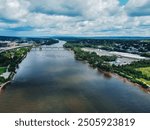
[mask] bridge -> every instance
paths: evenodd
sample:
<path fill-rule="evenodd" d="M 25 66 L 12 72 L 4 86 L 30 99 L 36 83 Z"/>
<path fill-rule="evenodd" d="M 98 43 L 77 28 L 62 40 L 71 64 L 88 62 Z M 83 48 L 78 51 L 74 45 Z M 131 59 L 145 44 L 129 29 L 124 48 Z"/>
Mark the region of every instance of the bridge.
<path fill-rule="evenodd" d="M 59 46 L 40 46 L 38 47 L 34 47 L 33 46 L 32 51 L 37 51 L 41 50 L 39 51 L 43 50 L 46 51 L 44 50 L 51 51 L 63 51 L 67 50 L 63 47 Z"/>
<path fill-rule="evenodd" d="M 19 48 L 28 47 L 32 47 L 32 51 L 43 51 L 41 50 L 48 51 L 66 51 L 66 49 L 61 46 L 38 46 L 28 45 L 24 45 L 22 46 L 8 47 L 7 47 L 2 50 L 0 50 L 0 54 L 1 53 L 12 50 Z"/>

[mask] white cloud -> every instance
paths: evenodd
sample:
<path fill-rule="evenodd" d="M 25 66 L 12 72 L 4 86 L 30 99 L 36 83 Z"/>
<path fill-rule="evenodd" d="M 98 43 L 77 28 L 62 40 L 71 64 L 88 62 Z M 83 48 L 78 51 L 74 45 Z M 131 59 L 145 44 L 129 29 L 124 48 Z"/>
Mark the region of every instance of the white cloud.
<path fill-rule="evenodd" d="M 146 16 L 150 15 L 150 0 L 129 0 L 129 1 L 125 7 L 126 11 L 130 14 L 128 15 L 135 16 Z"/>
<path fill-rule="evenodd" d="M 45 1 L 39 0 L 0 0 L 0 27 L 4 29 L 22 27 L 30 27 L 34 30 L 26 31 L 17 31 L 18 34 L 22 35 L 29 34 L 34 35 L 38 34 L 39 35 L 62 34 L 93 35 L 150 35 L 148 31 L 150 24 L 150 15 L 146 14 L 142 16 L 140 13 L 137 13 L 137 11 L 142 12 L 142 9 L 139 11 L 138 8 L 143 9 L 149 2 L 149 0 L 131 0 L 124 6 L 119 5 L 119 0 L 85 0 L 87 1 L 79 0 L 43 0 Z M 140 17 L 136 15 L 137 14 L 141 15 Z M 134 17 L 131 16 L 134 15 Z M 17 20 L 16 21 L 11 20 Z"/>
<path fill-rule="evenodd" d="M 28 8 L 30 5 L 30 3 L 26 1 L 22 0 L 0 0 L 0 15 L 2 18 L 11 19 L 21 20 L 23 18 L 27 15 L 28 15 L 29 11 L 28 13 Z"/>

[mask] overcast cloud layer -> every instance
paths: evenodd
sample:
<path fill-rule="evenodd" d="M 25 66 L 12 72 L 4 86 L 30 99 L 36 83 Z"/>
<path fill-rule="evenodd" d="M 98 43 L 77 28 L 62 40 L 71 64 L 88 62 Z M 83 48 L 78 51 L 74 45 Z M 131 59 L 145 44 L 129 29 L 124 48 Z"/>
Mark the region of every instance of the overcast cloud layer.
<path fill-rule="evenodd" d="M 126 0 L 128 3 L 123 3 L 124 0 L 0 0 L 0 35 L 18 35 L 33 36 L 46 35 L 44 36 L 53 35 L 79 35 L 106 36 L 150 36 L 150 0 Z"/>

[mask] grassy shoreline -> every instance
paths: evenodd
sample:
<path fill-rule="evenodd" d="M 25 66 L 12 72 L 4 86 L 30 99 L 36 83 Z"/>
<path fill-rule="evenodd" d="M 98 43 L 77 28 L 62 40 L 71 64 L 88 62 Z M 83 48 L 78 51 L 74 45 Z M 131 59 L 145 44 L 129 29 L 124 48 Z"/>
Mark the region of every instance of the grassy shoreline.
<path fill-rule="evenodd" d="M 127 79 L 128 80 L 133 83 L 139 84 L 142 88 L 149 89 L 150 89 L 150 85 L 146 83 L 139 79 L 142 77 L 147 79 L 150 77 L 143 76 L 141 72 L 136 70 L 134 67 L 142 67 L 140 66 L 146 67 L 144 66 L 149 65 L 150 61 L 148 61 L 148 64 L 146 60 L 135 62 L 134 63 L 130 65 L 120 66 L 111 65 L 110 66 L 109 61 L 114 60 L 116 59 L 113 57 L 108 56 L 106 57 L 98 56 L 96 53 L 92 52 L 86 52 L 80 49 L 82 48 L 78 47 L 75 47 L 77 46 L 69 45 L 67 42 L 67 46 L 65 43 L 64 47 L 67 48 L 71 48 L 71 50 L 73 50 L 75 55 L 75 59 L 78 60 L 83 61 L 87 61 L 90 65 L 91 66 L 97 68 L 97 69 L 105 72 L 109 72 L 117 74 L 122 77 Z M 144 62 L 145 62 L 145 64 L 141 63 Z"/>
<path fill-rule="evenodd" d="M 27 54 L 31 49 L 31 47 L 24 47 L 22 48 L 16 49 L 12 51 L 5 52 L 0 55 L 0 61 L 4 61 L 5 62 L 0 62 L 1 64 L 0 63 L 0 68 L 5 68 L 5 70 L 3 69 L 1 69 L 0 78 L 0 86 L 3 87 L 8 83 L 6 82 L 11 82 L 11 81 L 14 76 L 16 72 L 16 70 L 19 66 L 19 65 L 22 61 L 27 55 Z M 5 73 L 5 72 L 9 72 L 10 73 L 8 77 L 6 78 L 1 75 Z"/>

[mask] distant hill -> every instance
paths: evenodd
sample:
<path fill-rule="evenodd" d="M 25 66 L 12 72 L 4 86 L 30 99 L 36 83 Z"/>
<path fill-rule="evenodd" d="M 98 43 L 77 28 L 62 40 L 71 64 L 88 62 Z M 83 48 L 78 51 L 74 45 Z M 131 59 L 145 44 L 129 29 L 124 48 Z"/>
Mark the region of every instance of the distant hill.
<path fill-rule="evenodd" d="M 138 37 L 126 36 L 101 36 L 103 37 L 99 36 L 59 36 L 55 35 L 57 36 L 53 36 L 37 37 L 19 37 L 15 36 L 17 37 L 13 36 L 0 36 L 0 40 L 35 40 L 46 39 L 44 40 L 48 39 L 46 40 L 52 39 L 67 40 L 67 41 L 72 40 L 70 41 L 74 40 L 87 39 L 107 39 L 105 40 L 110 39 L 110 40 L 112 39 L 127 40 L 150 40 L 150 37 L 140 37 L 136 36 Z"/>
<path fill-rule="evenodd" d="M 0 36 L 0 41 L 14 41 L 18 43 L 24 43 L 28 42 L 29 44 L 30 40 L 32 43 L 33 41 L 37 43 L 38 44 L 43 44 L 50 45 L 56 43 L 60 42 L 59 41 L 53 38 L 48 38 L 44 37 L 46 38 L 38 37 L 40 38 L 36 37 L 31 38 L 33 37 L 18 37 L 4 36 Z"/>
<path fill-rule="evenodd" d="M 55 36 L 51 37 L 56 39 L 69 41 L 76 40 L 85 40 L 90 39 L 93 40 L 91 39 L 101 40 L 99 39 L 106 40 L 116 40 L 114 39 L 119 40 L 150 40 L 150 37 L 136 37 L 122 36 L 105 36 L 101 37 L 97 36 Z"/>
<path fill-rule="evenodd" d="M 24 41 L 29 40 L 39 41 L 42 40 L 54 40 L 54 38 L 47 37 L 43 38 L 45 37 L 19 37 L 15 36 L 17 37 L 13 36 L 0 36 L 0 40 L 2 41 L 7 40 L 5 41 L 9 40 L 7 41 L 21 40 L 23 41 L 24 39 Z"/>

